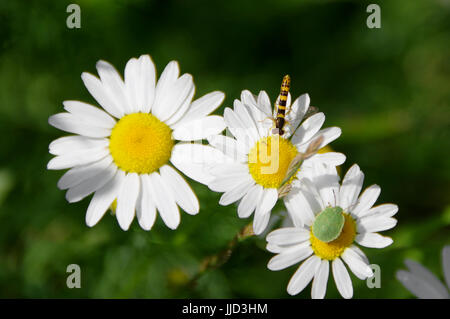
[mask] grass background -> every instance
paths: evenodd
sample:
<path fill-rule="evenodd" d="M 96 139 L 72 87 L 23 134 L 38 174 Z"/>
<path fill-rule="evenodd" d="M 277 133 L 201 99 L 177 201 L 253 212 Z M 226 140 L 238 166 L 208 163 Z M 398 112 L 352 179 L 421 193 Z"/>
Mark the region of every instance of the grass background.
<path fill-rule="evenodd" d="M 264 238 L 252 238 L 238 244 L 229 262 L 220 268 L 205 273 L 193 287 L 186 284 L 196 273 L 205 257 L 221 251 L 240 228 L 250 221 L 238 219 L 235 205 L 224 207 L 218 205 L 220 194 L 210 192 L 206 187 L 191 181 L 201 203 L 200 215 L 192 216 L 183 213 L 180 226 L 175 232 L 166 228 L 159 218 L 151 232 L 142 231 L 135 220 L 129 232 L 121 231 L 114 217 L 107 214 L 95 228 L 85 226 L 84 218 L 89 199 L 69 205 L 55 183 L 63 172 L 45 170 L 49 159 L 48 144 L 63 133 L 49 126 L 47 120 L 50 115 L 62 111 L 62 100 L 76 99 L 96 104 L 79 79 L 83 71 L 95 72 L 95 62 L 101 58 L 112 63 L 122 72 L 128 58 L 150 53 L 160 73 L 169 60 L 179 60 L 182 72 L 194 74 L 197 98 L 211 90 L 222 90 L 228 95 L 217 115 L 246 89 L 256 93 L 266 89 L 273 102 L 278 92 L 281 77 L 288 72 L 292 76 L 292 96 L 309 93 L 314 104 L 327 114 L 326 126 L 340 126 L 344 134 L 331 146 L 348 156 L 343 171 L 357 162 L 366 175 L 365 186 L 377 183 L 383 189 L 378 203 L 393 202 L 399 204 L 398 227 L 384 234 L 394 237 L 394 245 L 382 250 L 364 249 L 371 262 L 381 265 L 381 289 L 370 289 L 352 275 L 356 298 L 408 298 L 412 296 L 395 278 L 395 271 L 403 267 L 403 258 L 412 258 L 424 264 L 442 279 L 440 249 L 450 241 L 450 0 L 380 1 L 382 29 L 367 29 L 366 24 L 368 1 L 268 0 L 251 1 L 155 0 L 110 1 L 104 0 L 78 0 L 81 10 L 81 29 L 68 29 L 66 7 L 71 1 L 0 1 L 0 297 L 65 298 L 79 297 L 112 298 L 176 298 L 187 297 L 210 298 L 287 298 L 286 286 L 296 267 L 277 272 L 268 271 L 266 265 L 272 254 L 264 250 Z M 73 263 L 81 265 L 82 289 L 67 289 L 66 266 Z M 329 280 L 327 298 L 339 297 L 333 280 Z M 294 298 L 310 298 L 310 287 Z M 283 211 L 281 204 L 274 211 Z"/>

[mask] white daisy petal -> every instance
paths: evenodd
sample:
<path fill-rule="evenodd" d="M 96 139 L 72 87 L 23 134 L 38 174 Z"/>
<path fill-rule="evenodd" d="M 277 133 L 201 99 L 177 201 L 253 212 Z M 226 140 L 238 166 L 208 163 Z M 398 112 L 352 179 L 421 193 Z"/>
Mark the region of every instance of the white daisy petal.
<path fill-rule="evenodd" d="M 310 140 L 314 140 L 317 137 L 322 136 L 323 140 L 319 148 L 322 148 L 338 138 L 342 133 L 342 130 L 338 127 L 327 127 L 329 128 L 322 129 L 316 133 L 314 137 Z"/>
<path fill-rule="evenodd" d="M 311 226 L 314 220 L 315 212 L 321 211 L 321 204 L 319 204 L 315 198 L 305 187 L 301 188 L 300 184 L 294 181 L 292 189 L 286 197 L 284 197 L 284 202 L 290 216 L 297 227 L 301 227 L 305 225 Z"/>
<path fill-rule="evenodd" d="M 262 214 L 268 212 L 270 212 L 275 205 L 278 199 L 278 194 L 277 189 L 273 188 L 267 188 L 269 189 L 264 189 L 264 193 L 260 201 L 261 202 L 258 202 L 256 210 L 256 214 L 260 213 Z"/>
<path fill-rule="evenodd" d="M 52 170 L 68 169 L 76 166 L 83 165 L 95 162 L 104 158 L 109 155 L 109 150 L 106 148 L 94 148 L 92 149 L 84 150 L 68 154 L 57 156 L 53 158 L 49 161 L 47 165 L 47 169 Z"/>
<path fill-rule="evenodd" d="M 182 143 L 178 143 L 173 147 L 171 161 L 173 165 L 185 175 L 203 184 L 207 184 L 215 178 L 208 171 L 208 165 L 215 164 L 225 164 L 230 162 L 230 159 L 220 151 L 210 146 L 198 144 Z"/>
<path fill-rule="evenodd" d="M 305 229 L 297 227 L 287 227 L 279 229 L 273 231 L 267 235 L 266 240 L 277 245 L 288 245 L 301 243 L 310 238 L 310 232 Z"/>
<path fill-rule="evenodd" d="M 215 91 L 205 95 L 198 99 L 192 102 L 188 110 L 179 121 L 178 121 L 172 126 L 175 130 L 178 126 L 183 125 L 195 120 L 200 119 L 208 115 L 218 108 L 222 103 L 225 97 L 224 93 L 219 91 Z"/>
<path fill-rule="evenodd" d="M 179 122 L 180 119 L 184 117 L 191 105 L 192 100 L 195 93 L 195 88 L 192 77 L 191 75 L 185 75 L 189 78 L 190 76 L 190 82 L 185 90 L 189 90 L 179 94 L 181 95 L 178 97 L 178 101 L 180 102 L 180 106 L 176 109 L 174 113 L 170 118 L 166 120 L 166 124 L 172 127 L 175 123 Z M 183 78 L 184 74 L 179 80 L 183 80 Z M 172 102 L 174 103 L 178 103 L 179 102 Z"/>
<path fill-rule="evenodd" d="M 357 253 L 362 259 L 366 264 L 370 264 L 368 259 L 364 252 L 358 247 L 359 246 L 354 245 L 349 246 L 353 249 L 353 251 Z"/>
<path fill-rule="evenodd" d="M 325 115 L 321 112 L 313 115 L 305 120 L 298 128 L 293 136 L 291 140 L 294 145 L 299 145 L 304 143 L 308 141 L 319 131 L 323 124 L 325 120 Z"/>
<path fill-rule="evenodd" d="M 124 231 L 128 230 L 135 215 L 135 211 L 137 200 L 140 190 L 140 181 L 139 176 L 135 173 L 128 173 L 125 177 L 118 195 L 117 198 L 117 204 L 116 215 L 118 222 L 120 226 Z"/>
<path fill-rule="evenodd" d="M 358 203 L 351 211 L 352 215 L 358 216 L 371 208 L 374 204 L 378 198 L 379 195 L 381 191 L 380 187 L 377 185 L 373 185 L 369 187 L 361 194 L 359 198 Z"/>
<path fill-rule="evenodd" d="M 313 181 L 320 195 L 325 206 L 329 206 L 334 207 L 339 200 L 338 198 L 339 194 L 339 177 L 336 173 L 336 168 L 332 166 L 327 166 L 318 164 L 320 165 L 314 165 L 313 169 L 315 176 Z"/>
<path fill-rule="evenodd" d="M 86 103 L 78 101 L 64 101 L 63 104 L 66 111 L 74 115 L 81 120 L 91 125 L 107 129 L 111 129 L 115 126 L 116 122 L 111 116 L 102 110 L 96 107 Z"/>
<path fill-rule="evenodd" d="M 296 131 L 304 116 L 305 115 L 310 103 L 310 99 L 308 94 L 303 94 L 295 100 L 291 107 L 291 109 L 286 116 L 287 121 L 289 122 L 292 130 L 294 132 Z"/>
<path fill-rule="evenodd" d="M 169 188 L 164 182 L 159 174 L 155 172 L 149 175 L 149 183 L 148 183 L 152 190 L 152 192 L 155 196 L 154 201 L 159 212 L 161 217 L 166 225 L 171 229 L 176 229 L 180 222 L 180 215 L 178 207 L 172 193 Z"/>
<path fill-rule="evenodd" d="M 447 298 L 449 297 L 448 291 L 447 289 L 440 281 L 435 275 L 426 268 L 420 264 L 412 260 L 406 259 L 405 264 L 412 274 L 425 280 L 439 295 L 444 296 Z"/>
<path fill-rule="evenodd" d="M 121 106 L 117 104 L 113 96 L 111 96 L 108 89 L 103 86 L 102 82 L 98 78 L 91 74 L 83 71 L 81 77 L 85 85 L 89 92 L 95 99 L 105 111 L 117 118 L 121 118 L 124 114 L 124 110 Z"/>
<path fill-rule="evenodd" d="M 270 218 L 270 211 L 266 212 L 262 211 L 258 211 L 258 209 L 256 209 L 256 210 L 253 221 L 253 230 L 255 235 L 260 235 L 266 228 L 269 222 Z"/>
<path fill-rule="evenodd" d="M 246 164 L 236 163 L 226 163 L 226 164 L 214 166 L 209 167 L 208 170 L 209 173 L 216 177 L 220 177 L 232 175 L 243 175 L 247 176 L 249 172 L 248 167 Z"/>
<path fill-rule="evenodd" d="M 363 246 L 371 248 L 384 248 L 392 244 L 394 242 L 393 241 L 390 237 L 386 237 L 381 235 L 377 233 L 364 233 L 362 234 L 358 234 L 355 239 L 356 242 L 362 246 Z"/>
<path fill-rule="evenodd" d="M 66 198 L 69 203 L 77 202 L 104 186 L 115 174 L 117 170 L 117 166 L 113 163 L 112 163 L 107 166 L 107 168 L 97 172 L 95 175 L 90 176 L 79 184 L 73 187 L 68 189 L 66 193 Z"/>
<path fill-rule="evenodd" d="M 358 233 L 372 233 L 376 232 L 383 231 L 393 228 L 397 223 L 397 220 L 393 218 L 387 217 L 378 217 L 374 216 L 376 217 L 366 217 L 362 218 L 357 221 L 357 225 Z"/>
<path fill-rule="evenodd" d="M 86 222 L 87 226 L 92 227 L 100 220 L 116 198 L 123 183 L 125 177 L 125 173 L 119 169 L 115 176 L 103 187 L 96 191 L 91 201 L 87 210 L 86 217 Z"/>
<path fill-rule="evenodd" d="M 345 210 L 343 211 L 348 211 L 348 209 L 351 205 L 355 204 L 362 188 L 363 183 L 364 179 L 364 175 L 357 164 L 354 164 L 347 172 L 342 182 L 342 186 L 340 187 L 339 198 L 339 206 Z"/>
<path fill-rule="evenodd" d="M 123 109 L 125 114 L 128 114 L 133 112 L 132 108 L 129 105 L 127 95 L 125 91 L 125 85 L 120 75 L 114 67 L 109 63 L 105 61 L 101 60 L 97 62 L 96 67 L 102 83 L 104 87 L 108 90 L 109 95 L 115 99 L 116 105 Z"/>
<path fill-rule="evenodd" d="M 396 278 L 412 293 L 417 297 L 421 299 L 445 299 L 449 298 L 448 293 L 443 295 L 440 291 L 436 290 L 435 287 L 423 278 L 412 273 L 402 270 L 401 270 L 396 273 Z"/>
<path fill-rule="evenodd" d="M 248 148 L 256 142 L 252 137 L 247 134 L 246 124 L 241 122 L 241 119 L 235 113 L 232 109 L 227 107 L 224 111 L 224 119 L 227 126 L 230 131 L 233 135 L 238 141 L 246 146 L 246 150 Z"/>
<path fill-rule="evenodd" d="M 226 192 L 222 195 L 220 199 L 219 204 L 225 206 L 235 202 L 239 200 L 249 191 L 251 187 L 255 184 L 253 180 L 245 180 L 232 189 Z"/>
<path fill-rule="evenodd" d="M 294 274 L 290 280 L 287 288 L 287 292 L 291 295 L 295 295 L 299 293 L 309 284 L 321 263 L 321 259 L 317 256 L 313 255 L 303 262 L 298 269 Z"/>
<path fill-rule="evenodd" d="M 163 114 L 165 112 L 164 105 L 162 104 L 168 95 L 170 95 L 174 92 L 171 92 L 171 88 L 176 81 L 179 75 L 179 64 L 175 61 L 170 61 L 167 65 L 163 71 L 157 83 L 156 88 L 154 104 L 152 106 L 152 113 L 160 119 L 164 118 L 168 118 L 168 116 Z M 168 107 L 173 107 L 172 105 Z"/>
<path fill-rule="evenodd" d="M 270 252 L 275 253 L 277 254 L 282 252 L 283 250 L 283 248 L 279 246 L 272 243 L 268 243 L 266 246 L 266 250 Z"/>
<path fill-rule="evenodd" d="M 256 208 L 258 202 L 260 202 L 263 194 L 263 187 L 260 185 L 256 184 L 252 186 L 252 187 L 242 199 L 239 204 L 238 209 L 238 216 L 241 218 L 246 218 L 250 216 Z"/>
<path fill-rule="evenodd" d="M 329 261 L 327 260 L 321 260 L 320 266 L 317 269 L 313 279 L 312 286 L 311 295 L 312 299 L 322 299 L 325 297 L 327 285 L 329 274 Z"/>
<path fill-rule="evenodd" d="M 87 123 L 81 118 L 70 113 L 58 113 L 50 116 L 48 121 L 50 125 L 54 126 L 54 127 L 67 132 L 82 135 L 87 137 L 98 138 L 109 137 L 111 133 L 111 129 L 104 128 L 95 126 L 91 124 Z"/>
<path fill-rule="evenodd" d="M 247 154 L 245 154 L 244 147 L 240 144 L 234 139 L 227 136 L 221 135 L 216 135 L 208 137 L 208 142 L 213 146 L 222 152 L 226 155 L 238 162 L 243 163 L 247 163 L 248 159 Z M 245 166 L 247 169 L 248 170 L 247 166 Z"/>
<path fill-rule="evenodd" d="M 342 296 L 346 299 L 352 298 L 353 294 L 353 288 L 351 280 L 349 274 L 342 261 L 338 258 L 337 258 L 333 260 L 332 265 L 332 271 L 335 282 L 338 290 Z"/>
<path fill-rule="evenodd" d="M 259 139 L 259 135 L 256 124 L 245 106 L 238 100 L 234 100 L 234 109 L 235 113 L 240 119 L 241 123 L 245 123 L 246 125 L 246 130 L 247 134 L 251 137 L 251 139 L 255 144 Z"/>
<path fill-rule="evenodd" d="M 359 279 L 364 280 L 368 278 L 373 276 L 373 272 L 371 268 L 363 259 L 359 254 L 350 247 L 348 247 L 341 256 L 341 257 L 346 263 L 350 269 Z"/>
<path fill-rule="evenodd" d="M 152 193 L 152 189 L 149 185 L 148 175 L 145 174 L 140 176 L 140 184 L 141 186 L 140 190 L 140 194 L 137 200 L 136 207 L 136 216 L 138 220 L 140 226 L 145 230 L 150 230 L 153 226 L 156 219 L 156 206 L 152 198 L 155 198 L 155 194 Z"/>
<path fill-rule="evenodd" d="M 450 245 L 448 245 L 444 247 L 442 251 L 442 266 L 444 274 L 445 279 L 448 287 L 450 288 Z"/>
<path fill-rule="evenodd" d="M 336 152 L 329 152 L 321 154 L 316 154 L 305 161 L 314 161 L 315 164 L 321 163 L 330 166 L 338 166 L 344 163 L 346 159 L 346 157 L 344 154 Z"/>
<path fill-rule="evenodd" d="M 109 140 L 105 138 L 92 138 L 76 135 L 78 136 L 67 136 L 59 138 L 51 142 L 49 146 L 49 152 L 54 155 L 68 155 L 71 153 L 75 153 L 81 150 L 89 150 L 95 148 L 105 148 L 109 146 Z"/>
<path fill-rule="evenodd" d="M 249 173 L 245 172 L 246 173 L 237 173 L 224 176 L 221 176 L 217 178 L 215 178 L 209 183 L 208 184 L 209 189 L 216 192 L 225 192 L 230 191 L 238 186 L 239 183 L 244 182 L 254 182 L 252 178 Z"/>
<path fill-rule="evenodd" d="M 93 176 L 104 170 L 111 164 L 113 160 L 111 156 L 106 156 L 106 157 L 96 162 L 80 166 L 73 167 L 62 176 L 59 180 L 57 184 L 58 188 L 63 190 L 66 189 L 71 188 L 77 185 L 86 180 L 91 176 Z"/>
<path fill-rule="evenodd" d="M 181 208 L 189 214 L 194 215 L 199 212 L 199 203 L 198 199 L 193 191 L 187 182 L 182 178 L 178 172 L 168 165 L 164 165 L 160 170 L 161 176 L 165 183 L 171 190 L 175 198 L 175 200 Z"/>
<path fill-rule="evenodd" d="M 310 256 L 313 252 L 313 251 L 308 242 L 307 245 L 303 244 L 297 245 L 283 251 L 279 254 L 271 258 L 267 266 L 269 270 L 276 271 L 289 267 L 300 262 Z"/>
<path fill-rule="evenodd" d="M 398 211 L 398 206 L 394 204 L 383 204 L 381 205 L 375 206 L 370 209 L 366 211 L 361 212 L 358 217 L 360 218 L 367 217 L 391 217 L 395 215 Z"/>
<path fill-rule="evenodd" d="M 223 117 L 214 115 L 194 120 L 189 122 L 183 125 L 179 125 L 173 132 L 172 135 L 174 139 L 182 141 L 192 141 L 197 140 L 204 139 L 210 136 L 218 134 L 224 130 L 226 126 Z"/>

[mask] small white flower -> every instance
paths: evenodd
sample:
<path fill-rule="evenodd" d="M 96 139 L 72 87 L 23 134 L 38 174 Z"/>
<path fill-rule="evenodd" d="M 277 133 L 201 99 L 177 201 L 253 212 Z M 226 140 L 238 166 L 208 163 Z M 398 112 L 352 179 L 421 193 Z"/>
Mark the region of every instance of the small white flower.
<path fill-rule="evenodd" d="M 420 299 L 450 299 L 450 245 L 444 247 L 442 250 L 442 267 L 447 287 L 432 273 L 426 268 L 420 264 L 411 260 L 405 260 L 405 263 L 409 271 L 399 270 L 396 274 L 397 279 L 413 294 Z"/>
<path fill-rule="evenodd" d="M 199 210 L 198 199 L 188 184 L 169 162 L 186 175 L 200 182 L 207 182 L 212 178 L 203 170 L 204 162 L 215 155 L 214 149 L 205 145 L 193 145 L 186 143 L 176 143 L 176 140 L 187 141 L 202 139 L 221 132 L 226 126 L 221 116 L 207 116 L 222 103 L 225 95 L 221 92 L 212 92 L 192 102 L 195 90 L 192 76 L 188 74 L 179 75 L 179 65 L 175 60 L 168 64 L 156 83 L 155 67 L 149 55 L 142 55 L 139 59 L 131 58 L 126 65 L 124 82 L 112 64 L 100 60 L 96 65 L 100 79 L 89 73 L 83 73 L 81 77 L 87 89 L 104 110 L 79 101 L 64 101 L 64 108 L 67 112 L 51 116 L 48 121 L 52 126 L 75 135 L 60 138 L 50 143 L 49 152 L 55 156 L 48 164 L 48 169 L 69 169 L 58 182 L 58 188 L 67 190 L 66 197 L 69 202 L 76 202 L 95 192 L 87 210 L 86 223 L 91 227 L 99 221 L 111 205 L 117 201 L 116 216 L 121 229 L 127 230 L 136 214 L 140 227 L 149 231 L 155 222 L 156 209 L 167 226 L 172 229 L 176 229 L 180 221 L 179 206 L 189 214 L 197 214 Z M 200 154 L 198 162 L 193 161 L 190 152 L 193 147 Z"/>
<path fill-rule="evenodd" d="M 291 279 L 287 288 L 288 293 L 292 295 L 299 294 L 313 279 L 311 298 L 324 298 L 329 274 L 330 263 L 336 285 L 341 295 L 345 298 L 351 298 L 353 294 L 353 289 L 350 277 L 344 262 L 357 277 L 363 280 L 374 275 L 365 254 L 353 243 L 355 242 L 362 246 L 374 248 L 384 248 L 392 243 L 392 239 L 376 233 L 394 227 L 397 222 L 393 217 L 398 211 L 397 205 L 391 204 L 384 204 L 372 207 L 380 194 L 380 187 L 376 185 L 370 186 L 360 195 L 364 177 L 356 163 L 348 171 L 340 186 L 338 176 L 335 168 L 322 165 L 315 166 L 312 172 L 301 180 L 293 183 L 295 187 L 288 196 L 287 207 L 295 227 L 281 228 L 270 233 L 267 237 L 269 251 L 278 254 L 269 261 L 268 266 L 269 270 L 280 270 L 291 266 L 305 260 L 300 266 Z M 330 223 L 336 216 L 342 223 Z M 336 232 L 336 224 L 339 228 Z"/>
<path fill-rule="evenodd" d="M 310 100 L 307 93 L 296 99 L 292 105 L 288 95 L 285 131 L 282 137 L 272 132 L 273 120 L 271 103 L 266 92 L 262 90 L 257 97 L 245 89 L 241 95 L 241 100 L 235 100 L 233 109 L 227 107 L 224 112 L 225 123 L 234 138 L 220 135 L 214 136 L 208 139 L 209 143 L 225 154 L 230 160 L 211 168 L 211 174 L 216 177 L 208 185 L 211 190 L 224 193 L 219 201 L 220 205 L 227 205 L 240 200 L 238 208 L 238 214 L 240 218 L 247 218 L 255 211 L 253 226 L 255 234 L 261 234 L 267 226 L 272 210 L 278 199 L 278 189 L 286 176 L 290 164 L 299 152 L 305 152 L 312 141 L 322 135 L 324 139 L 319 147 L 323 147 L 340 136 L 342 130 L 336 126 L 320 130 L 325 120 L 325 115 L 320 112 L 309 117 L 302 122 L 309 107 Z M 317 154 L 304 161 L 301 167 L 289 182 L 296 178 L 300 178 L 316 164 L 339 165 L 345 161 L 345 156 L 340 153 L 331 152 L 322 154 Z"/>

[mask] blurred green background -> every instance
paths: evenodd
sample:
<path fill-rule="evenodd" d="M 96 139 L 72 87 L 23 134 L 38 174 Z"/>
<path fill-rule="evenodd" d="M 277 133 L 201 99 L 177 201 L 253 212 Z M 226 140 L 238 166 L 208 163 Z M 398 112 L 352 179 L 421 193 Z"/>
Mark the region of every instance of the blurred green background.
<path fill-rule="evenodd" d="M 223 250 L 239 229 L 251 221 L 238 219 L 235 205 L 224 207 L 218 206 L 219 194 L 191 181 L 201 203 L 200 215 L 192 216 L 183 213 L 180 228 L 170 231 L 159 218 L 151 232 L 142 231 L 135 220 L 129 232 L 122 231 L 114 217 L 108 214 L 92 229 L 83 222 L 89 199 L 69 205 L 55 183 L 64 172 L 45 170 L 49 159 L 48 144 L 63 133 L 49 126 L 47 120 L 52 113 L 62 112 L 62 100 L 76 99 L 96 104 L 83 85 L 80 76 L 83 71 L 95 72 L 95 62 L 100 59 L 108 60 L 122 72 L 128 58 L 150 53 L 160 73 L 169 60 L 179 60 L 182 72 L 193 73 L 198 97 L 212 90 L 222 90 L 228 95 L 218 114 L 247 88 L 255 93 L 265 89 L 273 101 L 278 93 L 281 76 L 291 74 L 293 96 L 310 93 L 312 104 L 327 114 L 326 126 L 340 126 L 344 134 L 331 146 L 347 155 L 344 170 L 357 162 L 366 175 L 365 187 L 376 182 L 383 189 L 378 203 L 393 202 L 399 205 L 398 226 L 385 234 L 393 237 L 395 244 L 385 249 L 364 249 L 371 262 L 381 265 L 381 289 L 371 289 L 352 275 L 356 298 L 409 298 L 413 296 L 395 279 L 395 271 L 403 266 L 403 258 L 412 258 L 424 264 L 442 279 L 440 249 L 450 241 L 450 0 L 380 1 L 382 29 L 367 29 L 367 1 L 234 0 L 220 1 L 77 0 L 81 10 L 81 29 L 68 29 L 66 8 L 72 1 L 2 1 L 0 8 L 0 297 L 65 298 L 79 297 L 112 298 L 228 298 L 289 298 L 285 288 L 296 267 L 277 272 L 268 271 L 266 265 L 272 254 L 264 250 L 264 238 L 252 238 L 239 243 L 229 261 L 219 269 L 206 272 L 194 286 L 188 284 L 205 258 Z M 70 263 L 81 266 L 81 289 L 68 289 L 66 268 Z M 327 298 L 339 298 L 333 279 L 328 284 Z M 294 298 L 310 298 L 309 287 Z M 275 211 L 283 211 L 281 204 Z"/>

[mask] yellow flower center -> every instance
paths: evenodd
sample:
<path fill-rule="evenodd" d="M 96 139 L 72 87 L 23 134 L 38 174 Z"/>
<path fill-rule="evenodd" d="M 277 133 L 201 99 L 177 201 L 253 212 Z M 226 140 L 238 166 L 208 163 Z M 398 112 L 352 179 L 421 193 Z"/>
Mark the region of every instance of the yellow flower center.
<path fill-rule="evenodd" d="M 279 137 L 279 135 L 274 135 L 260 139 L 250 151 L 248 157 L 248 164 L 250 173 L 255 181 L 257 183 L 265 188 L 279 188 L 286 175 L 289 165 L 298 153 L 297 149 L 289 140 Z M 292 178 L 288 182 L 290 184 L 295 177 L 295 173 Z"/>
<path fill-rule="evenodd" d="M 134 113 L 122 117 L 114 127 L 111 134 L 109 148 L 114 161 L 117 166 L 124 171 L 129 172 L 134 172 L 140 174 L 147 174 L 155 171 L 169 161 L 174 144 L 171 128 L 151 114 L 143 113 Z"/>
<path fill-rule="evenodd" d="M 323 259 L 329 260 L 333 260 L 341 256 L 345 249 L 350 246 L 353 242 L 355 238 L 356 234 L 356 224 L 353 218 L 347 213 L 343 213 L 345 221 L 342 231 L 338 238 L 332 241 L 327 243 L 320 240 L 314 236 L 311 229 L 310 236 L 310 240 L 312 248 L 315 254 L 316 255 Z"/>

